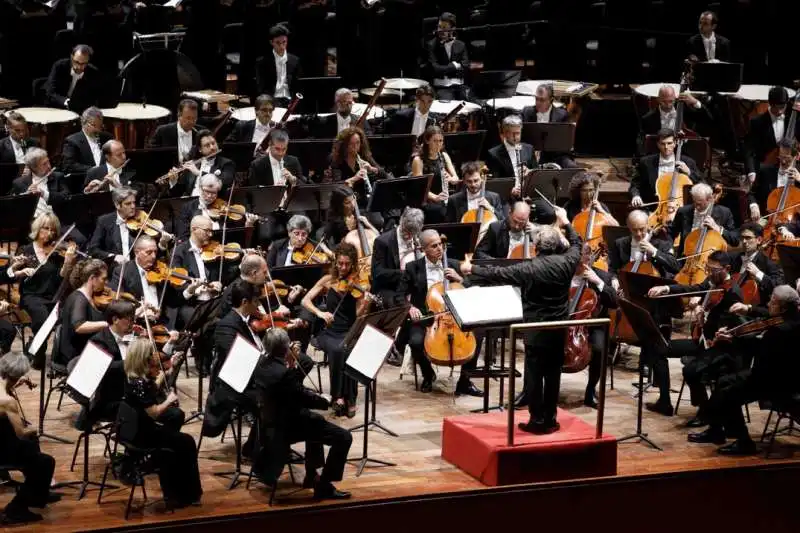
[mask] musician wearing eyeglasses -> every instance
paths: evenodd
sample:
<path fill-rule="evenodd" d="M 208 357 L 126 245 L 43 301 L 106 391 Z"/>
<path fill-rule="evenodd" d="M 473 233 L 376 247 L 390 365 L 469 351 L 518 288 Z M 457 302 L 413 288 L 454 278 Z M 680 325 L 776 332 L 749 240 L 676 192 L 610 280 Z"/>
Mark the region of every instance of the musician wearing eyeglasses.
<path fill-rule="evenodd" d="M 767 400 L 774 406 L 792 405 L 792 397 L 800 391 L 797 378 L 800 368 L 794 347 L 800 343 L 800 298 L 796 290 L 787 285 L 779 285 L 774 289 L 766 308 L 738 303 L 732 306 L 731 311 L 747 318 L 750 325 L 759 328 L 745 337 L 755 337 L 763 330 L 763 338 L 748 338 L 746 347 L 756 355 L 752 367 L 722 376 L 718 381 L 707 407 L 706 413 L 707 430 L 689 435 L 687 440 L 694 443 L 711 443 L 722 445 L 717 451 L 724 455 L 748 455 L 756 453 L 756 446 L 749 434 L 741 407 L 755 401 Z M 721 349 L 735 351 L 745 338 L 737 333 L 737 328 L 722 328 L 717 332 L 714 341 Z M 726 445 L 728 439 L 736 439 Z"/>
<path fill-rule="evenodd" d="M 617 290 L 619 287 L 618 275 L 620 270 L 630 263 L 634 263 L 638 260 L 652 263 L 660 276 L 666 278 L 678 273 L 681 267 L 673 253 L 673 243 L 669 240 L 652 235 L 648 229 L 648 214 L 641 210 L 632 210 L 625 221 L 631 235 L 619 237 L 609 249 L 609 272 L 613 277 L 612 282 Z"/>
<path fill-rule="evenodd" d="M 707 278 L 702 283 L 693 285 L 662 285 L 651 288 L 648 292 L 648 297 L 653 298 L 660 296 L 693 293 L 702 293 L 699 297 L 693 294 L 690 305 L 693 329 L 697 331 L 698 338 L 678 339 L 671 340 L 668 354 L 654 353 L 655 360 L 651 362 L 653 370 L 653 382 L 659 389 L 660 396 L 656 402 L 645 404 L 648 410 L 672 417 L 674 412 L 670 396 L 670 378 L 667 357 L 681 359 L 684 364 L 683 374 L 690 393 L 692 405 L 698 406 L 696 417 L 688 422 L 688 427 L 698 427 L 703 424 L 708 399 L 705 383 L 728 371 L 735 371 L 743 366 L 743 358 L 736 354 L 723 353 L 707 344 L 721 327 L 733 327 L 741 321 L 730 310 L 733 304 L 743 302 L 741 287 L 731 281 L 731 256 L 724 251 L 714 251 L 708 257 L 706 268 Z"/>
<path fill-rule="evenodd" d="M 360 117 L 353 113 L 354 96 L 351 90 L 347 88 L 340 88 L 335 92 L 334 99 L 334 113 L 320 118 L 318 124 L 312 127 L 312 133 L 314 137 L 326 139 L 333 139 L 344 130 L 356 125 Z M 361 127 L 367 135 L 372 134 L 372 129 L 366 117 L 361 126 Z"/>
<path fill-rule="evenodd" d="M 737 246 L 739 242 L 732 213 L 729 208 L 714 202 L 714 192 L 710 186 L 704 183 L 697 183 L 691 189 L 692 203 L 679 208 L 676 212 L 670 228 L 670 232 L 673 239 L 680 236 L 678 248 L 685 255 L 691 255 L 692 250 L 684 250 L 684 244 L 688 235 L 695 229 L 703 227 L 718 232 L 729 245 Z"/>
<path fill-rule="evenodd" d="M 299 182 L 306 182 L 300 162 L 298 158 L 288 154 L 288 149 L 290 140 L 287 131 L 280 129 L 272 129 L 269 134 L 269 141 L 267 154 L 263 157 L 257 159 L 251 163 L 246 183 L 247 186 L 264 185 L 293 186 Z"/>
<path fill-rule="evenodd" d="M 90 63 L 93 52 L 92 48 L 85 44 L 79 44 L 72 49 L 70 57 L 57 60 L 52 66 L 44 88 L 47 105 L 57 108 L 65 108 L 77 113 L 81 113 L 90 106 L 99 105 L 102 99 L 103 87 L 101 74 L 95 65 Z"/>
<path fill-rule="evenodd" d="M 682 152 L 680 162 L 675 160 L 676 139 L 674 130 L 663 129 L 658 132 L 658 145 L 659 153 L 647 155 L 641 158 L 631 179 L 629 187 L 629 194 L 631 198 L 631 205 L 637 208 L 643 205 L 658 201 L 656 190 L 656 183 L 659 177 L 668 174 L 672 174 L 676 169 L 690 178 L 694 184 L 702 182 L 695 161 L 687 155 Z"/>
<path fill-rule="evenodd" d="M 742 225 L 739 230 L 739 237 L 743 250 L 735 254 L 732 261 L 731 273 L 738 273 L 746 279 L 752 279 L 757 283 L 760 299 L 755 305 L 765 305 L 769 301 L 773 288 L 784 283 L 784 275 L 781 267 L 761 251 L 763 228 L 758 223 L 749 222 Z"/>
<path fill-rule="evenodd" d="M 464 214 L 469 210 L 476 209 L 481 206 L 494 215 L 497 220 L 505 219 L 505 209 L 500 195 L 492 191 L 486 191 L 484 187 L 484 178 L 481 173 L 481 168 L 478 162 L 468 162 L 461 166 L 464 188 L 450 197 L 447 204 L 447 222 L 460 222 Z"/>
<path fill-rule="evenodd" d="M 255 101 L 255 119 L 246 121 L 242 120 L 237 122 L 233 129 L 225 140 L 226 143 L 253 143 L 258 147 L 276 124 L 272 121 L 272 117 L 274 110 L 274 102 L 272 97 L 267 94 L 260 94 Z"/>
<path fill-rule="evenodd" d="M 99 166 L 106 161 L 102 149 L 103 144 L 112 139 L 112 135 L 103 130 L 103 114 L 101 110 L 95 107 L 89 107 L 81 115 L 81 131 L 68 136 L 63 142 L 61 168 L 67 173 L 85 173 L 93 167 Z"/>
<path fill-rule="evenodd" d="M 426 202 L 423 207 L 427 223 L 431 224 L 445 222 L 447 214 L 447 204 L 450 193 L 450 188 L 461 181 L 448 154 L 444 150 L 444 132 L 437 126 L 431 126 L 424 132 L 422 146 L 420 153 L 413 157 L 411 164 L 411 176 L 433 175 Z"/>
<path fill-rule="evenodd" d="M 0 164 L 12 164 L 25 165 L 24 159 L 27 150 L 34 147 L 39 147 L 39 143 L 35 138 L 31 137 L 27 122 L 23 115 L 15 111 L 11 111 L 5 116 L 6 121 L 5 128 L 9 136 L 0 139 Z"/>
<path fill-rule="evenodd" d="M 213 133 L 208 130 L 201 130 L 196 137 L 197 144 L 188 155 L 196 160 L 184 162 L 180 168 L 173 168 L 169 175 L 167 182 L 169 189 L 168 196 L 172 197 L 187 196 L 200 196 L 200 191 L 199 177 L 208 174 L 217 176 L 221 182 L 223 191 L 229 189 L 233 184 L 236 171 L 235 162 L 218 154 L 219 148 Z"/>
<path fill-rule="evenodd" d="M 438 23 L 438 36 L 427 43 L 428 59 L 428 67 L 433 77 L 433 85 L 436 90 L 438 99 L 443 100 L 463 100 L 467 98 L 464 80 L 464 73 L 468 70 L 470 65 L 466 46 L 464 42 L 455 38 L 456 18 L 453 13 L 445 12 L 440 15 Z"/>
<path fill-rule="evenodd" d="M 513 204 L 509 217 L 491 223 L 483 239 L 478 244 L 475 251 L 475 259 L 510 258 L 516 247 L 522 247 L 527 233 L 529 245 L 533 243 L 539 226 L 530 221 L 531 206 L 527 203 L 522 201 L 518 201 Z"/>
<path fill-rule="evenodd" d="M 303 215 L 294 215 L 289 220 L 287 224 L 288 237 L 273 242 L 270 246 L 267 256 L 267 263 L 270 268 L 288 266 L 299 264 L 307 264 L 295 260 L 295 252 L 303 249 L 306 243 L 310 242 L 308 238 L 313 229 L 310 219 Z M 318 247 L 312 243 L 317 249 L 315 253 L 325 256 L 329 260 L 333 258 L 333 254 L 325 244 L 321 242 Z M 318 262 L 317 258 L 311 258 L 308 264 L 314 264 Z"/>

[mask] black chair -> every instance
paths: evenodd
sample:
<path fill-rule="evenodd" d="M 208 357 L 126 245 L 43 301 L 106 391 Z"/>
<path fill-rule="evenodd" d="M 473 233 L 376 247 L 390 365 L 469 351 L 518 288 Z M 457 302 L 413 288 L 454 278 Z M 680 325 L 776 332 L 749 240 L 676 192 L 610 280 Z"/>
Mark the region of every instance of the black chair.
<path fill-rule="evenodd" d="M 41 415 L 43 419 L 49 406 L 50 399 L 53 392 L 59 392 L 59 398 L 56 410 L 60 411 L 64 395 L 67 390 L 66 382 L 69 375 L 69 371 L 67 366 L 53 361 L 55 355 L 59 353 L 60 345 L 60 331 L 61 325 L 57 325 L 54 334 L 54 339 L 51 352 L 47 362 L 48 391 Z"/>
<path fill-rule="evenodd" d="M 252 468 L 251 468 L 248 474 L 246 489 L 249 490 L 252 482 L 262 483 L 270 488 L 270 494 L 269 505 L 272 506 L 275 502 L 278 485 L 278 481 L 283 473 L 282 471 L 274 483 L 270 484 L 256 475 Z M 303 455 L 290 448 L 289 458 L 286 464 L 288 466 L 289 474 L 292 485 L 297 485 L 296 479 L 294 474 L 293 465 L 304 464 L 305 458 Z M 303 490 L 303 487 L 293 490 L 285 495 L 289 496 Z"/>
<path fill-rule="evenodd" d="M 230 425 L 234 440 L 236 455 L 234 470 L 222 472 L 214 473 L 214 477 L 231 477 L 231 482 L 227 490 L 235 488 L 240 482 L 239 478 L 243 475 L 242 468 L 242 423 L 247 411 L 240 406 L 236 406 L 231 416 Z M 220 442 L 224 442 L 226 431 L 223 431 Z M 200 443 L 197 444 L 199 449 Z"/>
<path fill-rule="evenodd" d="M 82 499 L 88 487 L 94 485 L 102 488 L 102 484 L 98 484 L 88 480 L 89 456 L 89 437 L 92 435 L 98 435 L 103 437 L 105 441 L 104 452 L 104 457 L 111 457 L 112 455 L 110 444 L 111 439 L 116 429 L 115 421 L 111 419 L 101 419 L 93 420 L 89 419 L 86 422 L 76 443 L 70 468 L 71 473 L 73 471 L 81 445 L 83 445 L 83 470 L 82 481 L 80 482 L 81 488 L 78 499 Z M 88 403 L 86 400 L 78 402 L 83 406 L 88 409 Z"/>
<path fill-rule="evenodd" d="M 770 402 L 771 410 L 768 416 L 762 436 L 762 442 L 769 433 L 770 439 L 766 447 L 764 457 L 768 459 L 774 446 L 775 438 L 779 435 L 786 434 L 790 435 L 794 432 L 800 432 L 795 423 L 800 424 L 800 394 L 795 394 L 787 398 L 779 400 L 773 400 Z M 778 413 L 773 432 L 767 433 L 771 418 L 773 413 Z M 784 419 L 788 419 L 789 425 L 780 430 L 780 424 Z"/>

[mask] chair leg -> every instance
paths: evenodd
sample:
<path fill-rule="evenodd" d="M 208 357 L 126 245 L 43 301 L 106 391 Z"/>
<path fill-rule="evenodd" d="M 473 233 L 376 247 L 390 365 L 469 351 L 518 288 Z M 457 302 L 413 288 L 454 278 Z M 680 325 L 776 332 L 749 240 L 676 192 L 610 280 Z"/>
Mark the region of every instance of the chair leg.
<path fill-rule="evenodd" d="M 765 423 L 765 424 L 761 437 L 760 442 L 763 442 L 767 435 L 771 419 L 775 409 L 771 409 L 769 413 L 768 412 L 768 417 Z"/>
<path fill-rule="evenodd" d="M 57 406 L 57 411 L 59 411 L 60 412 L 62 405 L 65 391 L 63 387 L 63 385 L 60 389 L 59 398 Z"/>
<path fill-rule="evenodd" d="M 111 467 L 112 463 L 108 462 L 104 470 L 104 474 L 102 480 L 99 491 L 97 503 L 100 504 L 107 479 L 108 473 Z"/>
<path fill-rule="evenodd" d="M 134 483 L 129 494 L 129 496 L 125 512 L 125 520 L 128 520 L 131 508 L 135 490 L 137 485 Z"/>
<path fill-rule="evenodd" d="M 682 381 L 681 387 L 678 396 L 674 412 L 677 416 L 678 410 L 684 390 L 686 382 L 685 381 L 685 377 Z"/>
<path fill-rule="evenodd" d="M 765 451 L 765 458 L 768 458 L 771 453 L 778 431 L 780 423 L 783 419 L 783 415 L 779 413 L 776 423 L 768 444 Z"/>
<path fill-rule="evenodd" d="M 751 419 L 749 409 L 749 405 L 747 404 L 746 403 L 744 407 L 745 411 L 746 418 L 748 425 L 751 421 Z"/>
<path fill-rule="evenodd" d="M 71 472 L 74 471 L 74 467 L 76 462 L 77 456 L 80 449 L 81 444 L 83 440 L 82 436 L 80 436 L 77 440 L 76 438 L 76 443 L 74 451 L 70 469 Z"/>

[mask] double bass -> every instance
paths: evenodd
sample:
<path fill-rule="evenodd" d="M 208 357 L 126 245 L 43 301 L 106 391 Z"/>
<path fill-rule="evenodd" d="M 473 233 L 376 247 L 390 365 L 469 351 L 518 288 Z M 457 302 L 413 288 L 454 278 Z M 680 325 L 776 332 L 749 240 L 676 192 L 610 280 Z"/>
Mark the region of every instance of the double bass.
<path fill-rule="evenodd" d="M 444 294 L 450 290 L 459 290 L 464 288 L 461 283 L 451 282 L 443 275 L 443 281 L 430 286 L 426 299 L 426 305 L 428 309 L 434 316 L 432 324 L 427 327 L 424 343 L 425 352 L 431 363 L 440 366 L 453 366 L 465 364 L 474 356 L 477 347 L 474 333 L 462 331 L 456 322 L 451 312 L 448 311 L 444 300 Z M 442 268 L 446 270 L 448 263 L 446 249 L 446 236 L 441 236 L 443 249 Z"/>

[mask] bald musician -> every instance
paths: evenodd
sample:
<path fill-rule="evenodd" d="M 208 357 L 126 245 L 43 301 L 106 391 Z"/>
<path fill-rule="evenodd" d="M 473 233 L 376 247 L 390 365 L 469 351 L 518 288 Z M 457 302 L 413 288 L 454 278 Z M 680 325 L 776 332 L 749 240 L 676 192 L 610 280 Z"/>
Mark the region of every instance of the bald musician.
<path fill-rule="evenodd" d="M 684 110 L 700 109 L 702 106 L 701 102 L 687 92 L 677 96 L 673 85 L 664 85 L 659 88 L 657 99 L 658 103 L 657 107 L 647 112 L 641 119 L 641 128 L 643 136 L 642 141 L 646 135 L 656 135 L 662 130 L 676 130 L 676 125 L 677 111 L 675 107 L 676 101 L 680 100 L 685 103 Z"/>
<path fill-rule="evenodd" d="M 516 201 L 508 217 L 491 223 L 485 235 L 476 248 L 475 259 L 508 258 L 516 246 L 522 246 L 526 232 L 529 236 L 529 243 L 533 243 L 539 226 L 530 221 L 531 206 L 523 201 Z"/>
<path fill-rule="evenodd" d="M 319 138 L 330 139 L 336 138 L 339 133 L 345 129 L 356 125 L 360 116 L 353 114 L 354 97 L 351 90 L 347 88 L 340 88 L 335 92 L 334 99 L 334 105 L 335 111 L 333 114 L 324 116 L 319 118 L 318 126 L 313 128 L 314 136 Z M 367 119 L 363 123 L 362 128 L 367 135 L 371 135 L 373 133 L 370 125 Z"/>
<path fill-rule="evenodd" d="M 657 270 L 661 277 L 670 277 L 680 271 L 680 265 L 673 253 L 673 243 L 669 240 L 651 234 L 648 230 L 648 214 L 641 210 L 635 210 L 630 212 L 625 222 L 631 234 L 617 239 L 609 249 L 609 272 L 612 276 L 615 288 L 619 290 L 618 272 L 628 264 L 640 260 L 644 262 L 650 262 Z"/>
<path fill-rule="evenodd" d="M 127 157 L 124 145 L 120 142 L 112 139 L 107 141 L 101 146 L 101 150 L 104 162 L 88 170 L 84 182 L 84 193 L 91 193 L 130 187 L 139 190 L 143 185 L 135 181 L 135 170 L 125 166 L 127 162 Z"/>

